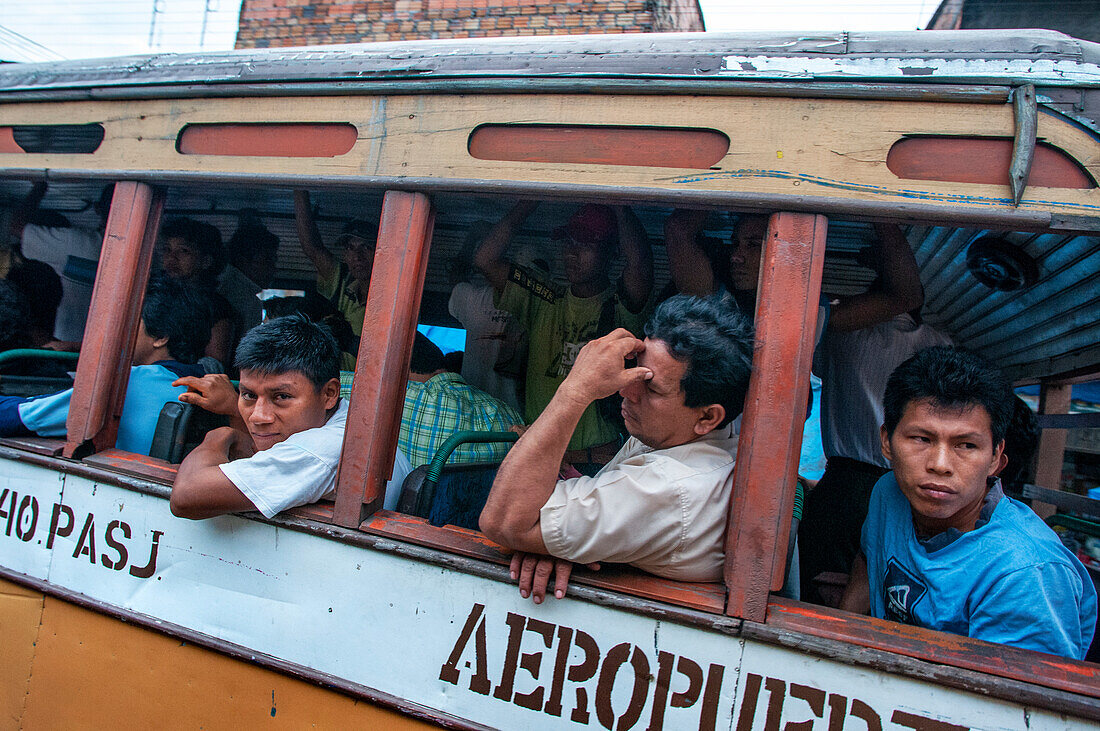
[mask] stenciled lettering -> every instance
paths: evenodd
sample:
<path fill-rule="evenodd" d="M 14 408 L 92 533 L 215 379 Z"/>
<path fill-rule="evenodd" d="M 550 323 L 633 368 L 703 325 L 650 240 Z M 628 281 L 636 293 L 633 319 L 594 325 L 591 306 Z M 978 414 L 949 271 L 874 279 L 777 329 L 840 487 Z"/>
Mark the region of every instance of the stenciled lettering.
<path fill-rule="evenodd" d="M 15 528 L 16 536 L 24 542 L 28 542 L 32 540 L 36 531 L 39 513 L 38 500 L 32 496 L 25 495 L 19 505 L 19 511 L 15 523 Z"/>
<path fill-rule="evenodd" d="M 593 678 L 599 667 L 600 652 L 597 644 L 593 638 L 585 632 L 577 630 L 574 637 L 575 644 L 584 652 L 584 659 L 579 663 L 570 667 L 567 676 L 568 680 L 575 683 L 583 683 Z M 587 724 L 589 720 L 588 701 L 588 690 L 584 687 L 579 685 L 576 689 L 576 704 L 571 714 L 571 721 Z"/>
<path fill-rule="evenodd" d="M 119 519 L 111 520 L 102 533 L 98 532 L 95 515 L 89 511 L 80 522 L 72 508 L 57 501 L 51 506 L 49 524 L 45 539 L 45 550 L 53 550 L 56 541 L 73 535 L 78 525 L 82 525 L 72 552 L 72 558 L 79 559 L 86 557 L 90 565 L 117 571 L 125 569 L 136 552 L 131 539 L 138 538 L 129 524 Z M 15 491 L 5 488 L 0 493 L 0 520 L 6 520 L 5 535 L 29 544 L 38 534 L 38 523 L 43 510 L 34 495 L 20 495 Z M 155 575 L 160 541 L 163 531 L 152 530 L 148 556 L 143 566 L 130 565 L 128 574 L 139 579 L 146 579 Z M 97 541 L 104 547 L 102 552 L 97 551 Z"/>
<path fill-rule="evenodd" d="M 9 491 L 9 489 L 4 489 L 3 493 L 0 493 L 0 517 L 6 518 L 6 522 L 5 535 L 11 536 L 12 532 L 13 523 L 16 513 L 16 503 L 18 499 L 18 493 L 15 491 Z M 5 500 L 9 501 L 5 506 Z"/>
<path fill-rule="evenodd" d="M 52 549 L 55 538 L 60 537 L 68 537 L 73 531 L 75 524 L 75 517 L 73 511 L 68 507 L 57 502 L 53 507 L 51 518 L 51 522 L 46 545 L 46 549 Z M 61 526 L 59 522 L 61 515 L 65 515 L 66 521 L 65 526 Z"/>
<path fill-rule="evenodd" d="M 456 686 L 460 677 L 458 665 L 471 636 L 475 636 L 475 668 L 470 685 L 470 690 L 481 695 L 487 695 L 491 687 L 487 672 L 486 651 L 486 634 L 485 621 L 483 617 L 484 605 L 475 603 L 446 663 L 442 666 L 439 679 Z M 465 667 L 470 669 L 471 663 L 467 662 Z"/>
<path fill-rule="evenodd" d="M 93 514 L 89 513 L 86 519 L 75 549 L 72 557 L 76 558 L 82 555 L 88 555 L 90 562 L 94 565 L 97 558 L 95 546 L 94 523 L 94 518 Z"/>
<path fill-rule="evenodd" d="M 141 567 L 130 566 L 129 574 L 137 578 L 146 579 L 151 577 L 156 572 L 156 562 L 158 554 L 160 536 L 163 536 L 163 531 L 153 530 L 149 559 L 145 565 Z"/>
<path fill-rule="evenodd" d="M 546 687 L 540 685 L 528 693 L 521 693 L 517 691 L 513 697 L 513 701 L 516 705 L 536 711 L 541 710 Z M 536 619 L 528 618 L 525 631 L 533 633 L 542 638 L 546 650 L 551 650 L 555 625 Z M 539 651 L 530 653 L 522 653 L 519 667 L 529 673 L 534 680 L 539 680 L 542 662 L 543 652 Z"/>
<path fill-rule="evenodd" d="M 621 643 L 610 650 L 604 660 L 597 686 L 595 704 L 598 721 L 607 729 L 630 729 L 637 723 L 644 707 L 647 695 L 649 674 L 649 663 L 643 651 L 629 643 Z M 628 704 L 615 726 L 616 717 L 611 702 L 611 698 L 615 683 L 621 669 L 628 660 L 633 671 L 633 687 Z"/>
<path fill-rule="evenodd" d="M 882 716 L 865 701 L 848 697 L 818 688 L 748 672 L 745 677 L 744 689 L 738 703 L 736 731 L 750 731 L 754 728 L 762 688 L 769 694 L 764 720 L 764 731 L 810 731 L 821 726 L 815 725 L 817 720 L 824 719 L 828 708 L 827 731 L 840 731 L 848 729 L 883 731 Z M 955 724 L 895 709 L 890 719 L 894 724 L 919 731 L 969 731 L 969 727 Z M 784 713 L 797 716 L 800 720 L 789 720 L 783 724 Z M 797 705 L 785 702 L 788 698 L 799 701 Z M 804 718 L 803 709 L 807 709 L 812 717 Z"/>
<path fill-rule="evenodd" d="M 118 558 L 113 560 L 105 553 L 101 554 L 100 560 L 102 565 L 107 568 L 116 570 L 120 570 L 125 567 L 128 559 L 128 552 L 126 546 L 114 537 L 114 531 L 121 530 L 124 538 L 129 539 L 131 535 L 131 530 L 129 525 L 119 520 L 114 520 L 108 526 L 105 532 L 104 540 L 109 547 L 117 552 Z"/>
<path fill-rule="evenodd" d="M 668 709 L 699 708 L 699 729 L 715 729 L 725 667 L 711 663 L 704 679 L 703 667 L 694 660 L 665 651 L 657 652 L 657 682 L 652 673 L 653 662 L 643 647 L 623 642 L 603 653 L 594 638 L 582 630 L 508 612 L 501 623 L 490 624 L 484 604 L 474 603 L 440 672 L 439 680 L 457 686 L 468 671 L 470 691 L 537 712 L 561 718 L 567 705 L 567 684 L 573 685 L 570 721 L 589 726 L 594 709 L 597 722 L 606 729 L 624 730 L 637 726 L 648 702 L 653 702 L 646 731 L 659 731 L 663 728 Z M 504 640 L 504 652 L 495 658 L 500 681 L 490 685 L 490 659 L 487 653 L 487 635 L 491 630 Z M 630 694 L 622 708 L 613 707 L 612 699 L 617 684 L 628 684 Z M 678 717 L 673 724 L 679 727 L 684 724 Z"/>

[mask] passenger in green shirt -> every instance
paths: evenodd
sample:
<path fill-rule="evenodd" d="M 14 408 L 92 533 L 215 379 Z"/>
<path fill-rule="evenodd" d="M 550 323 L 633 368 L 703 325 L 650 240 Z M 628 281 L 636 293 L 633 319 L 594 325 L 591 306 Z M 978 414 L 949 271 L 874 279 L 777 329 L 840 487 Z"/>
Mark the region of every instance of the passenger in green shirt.
<path fill-rule="evenodd" d="M 489 231 L 475 254 L 475 263 L 497 291 L 499 308 L 511 312 L 529 333 L 524 415 L 529 424 L 542 412 L 569 371 L 579 351 L 588 341 L 621 327 L 640 335 L 653 285 L 652 255 L 645 232 L 636 216 L 626 207 L 611 207 L 588 204 L 581 207 L 555 235 L 562 240 L 562 259 L 568 286 L 562 287 L 515 265 L 506 258 L 506 251 L 516 232 L 538 204 L 532 201 L 520 201 Z M 610 460 L 621 444 L 621 420 L 597 403 L 586 409 L 569 443 L 566 459 L 583 471 L 591 471 Z M 625 263 L 619 284 L 613 285 L 608 276 L 617 248 Z"/>
<path fill-rule="evenodd" d="M 355 349 L 361 335 L 378 233 L 377 226 L 365 220 L 357 219 L 348 222 L 335 242 L 338 247 L 343 247 L 343 263 L 324 246 L 315 222 L 308 191 L 297 190 L 295 194 L 295 218 L 299 241 L 304 254 L 310 259 L 317 271 L 317 292 L 338 310 L 349 323 L 355 336 Z M 356 352 L 347 350 L 348 344 L 341 343 L 342 351 L 341 369 L 354 370 Z"/>

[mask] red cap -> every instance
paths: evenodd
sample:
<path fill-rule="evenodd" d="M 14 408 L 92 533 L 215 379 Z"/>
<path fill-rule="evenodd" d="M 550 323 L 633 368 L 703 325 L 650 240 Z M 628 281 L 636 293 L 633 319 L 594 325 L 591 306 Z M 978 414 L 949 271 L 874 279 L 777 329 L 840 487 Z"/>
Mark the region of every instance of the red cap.
<path fill-rule="evenodd" d="M 564 228 L 564 234 L 576 241 L 581 243 L 604 244 L 612 242 L 615 238 L 617 231 L 617 219 L 611 208 L 603 205 L 585 204 L 571 217 Z"/>

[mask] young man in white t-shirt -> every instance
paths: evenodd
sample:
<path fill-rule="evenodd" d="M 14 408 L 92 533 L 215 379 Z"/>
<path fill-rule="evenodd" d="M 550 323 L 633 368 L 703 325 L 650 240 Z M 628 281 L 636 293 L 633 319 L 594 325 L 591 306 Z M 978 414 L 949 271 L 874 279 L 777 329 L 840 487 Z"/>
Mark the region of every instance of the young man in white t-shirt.
<path fill-rule="evenodd" d="M 232 425 L 211 431 L 204 440 L 181 464 L 171 494 L 171 511 L 178 517 L 201 519 L 233 512 L 258 510 L 267 518 L 289 508 L 313 502 L 334 494 L 347 414 L 347 403 L 340 398 L 339 347 L 327 328 L 298 315 L 273 319 L 250 330 L 238 345 L 234 364 L 241 371 L 239 396 L 225 376 L 208 376 L 201 379 L 183 378 L 176 383 L 194 389 L 180 396 L 180 400 L 231 417 Z M 383 506 L 390 510 L 396 505 L 400 484 L 411 469 L 407 459 L 398 450 Z"/>

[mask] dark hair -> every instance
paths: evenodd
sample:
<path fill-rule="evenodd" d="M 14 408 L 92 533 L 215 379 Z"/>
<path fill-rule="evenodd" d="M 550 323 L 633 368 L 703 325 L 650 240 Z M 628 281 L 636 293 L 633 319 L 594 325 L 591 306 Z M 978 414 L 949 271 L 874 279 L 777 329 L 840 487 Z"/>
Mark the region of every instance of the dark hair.
<path fill-rule="evenodd" d="M 673 357 L 688 364 L 681 382 L 686 406 L 692 408 L 717 403 L 724 407 L 726 414 L 719 426 L 725 426 L 742 412 L 748 387 L 753 353 L 753 331 L 751 319 L 726 305 L 720 298 L 677 295 L 660 304 L 644 328 L 646 337 L 664 342 Z"/>
<path fill-rule="evenodd" d="M 26 347 L 30 344 L 30 336 L 27 330 L 27 324 L 30 316 L 28 302 L 21 290 L 14 284 L 6 280 L 0 280 L 0 351 Z"/>
<path fill-rule="evenodd" d="M 444 368 L 444 355 L 441 349 L 421 333 L 417 331 L 415 335 L 410 364 L 410 369 L 412 373 L 423 375 L 435 372 Z"/>
<path fill-rule="evenodd" d="M 37 260 L 13 257 L 12 265 L 6 279 L 18 288 L 26 297 L 29 315 L 27 322 L 32 329 L 37 329 L 49 337 L 53 335 L 57 313 L 63 296 L 63 287 L 60 277 L 48 264 Z"/>
<path fill-rule="evenodd" d="M 370 221 L 362 219 L 353 219 L 344 225 L 340 234 L 335 241 L 336 247 L 346 247 L 351 238 L 358 238 L 366 242 L 372 248 L 376 247 L 378 235 L 378 226 Z"/>
<path fill-rule="evenodd" d="M 771 214 L 767 213 L 741 213 L 731 218 L 732 228 L 734 236 L 738 228 L 742 225 L 746 225 L 752 223 L 764 224 L 766 227 L 770 220 Z"/>
<path fill-rule="evenodd" d="M 1014 396 L 1012 417 L 1005 434 L 1005 444 L 1004 453 L 1008 459 L 1008 463 L 1000 476 L 1005 486 L 1013 486 L 1025 481 L 1028 468 L 1037 448 L 1041 431 L 1037 416 L 1021 398 Z"/>
<path fill-rule="evenodd" d="M 997 445 L 1004 439 L 1013 411 L 1013 393 L 1008 381 L 998 369 L 974 353 L 955 347 L 936 346 L 921 350 L 897 367 L 887 381 L 884 399 L 885 424 L 888 435 L 892 435 L 901 419 L 905 409 L 911 402 L 928 400 L 935 408 L 960 409 L 981 406 L 990 416 L 993 445 Z"/>
<path fill-rule="evenodd" d="M 168 338 L 167 347 L 169 354 L 174 360 L 184 363 L 196 363 L 202 356 L 205 348 L 210 339 L 213 320 L 213 306 L 211 300 L 203 290 L 160 274 L 151 277 L 143 302 L 141 317 L 147 334 L 154 338 Z"/>
<path fill-rule="evenodd" d="M 265 227 L 253 209 L 243 209 L 240 213 L 240 222 L 237 229 L 229 240 L 228 253 L 230 259 L 233 263 L 250 261 L 262 255 L 276 256 L 280 243 L 277 236 Z"/>
<path fill-rule="evenodd" d="M 207 278 L 212 278 L 218 275 L 225 267 L 226 259 L 220 231 L 211 224 L 188 218 L 177 218 L 166 223 L 160 232 L 164 239 L 175 238 L 181 238 L 196 249 L 202 254 L 210 256 L 212 261 L 211 265 L 198 275 Z"/>
<path fill-rule="evenodd" d="M 241 340 L 237 347 L 234 365 L 240 371 L 250 370 L 263 374 L 274 374 L 297 372 L 306 377 L 318 391 L 331 379 L 339 378 L 340 350 L 330 330 L 322 324 L 312 322 L 304 315 L 299 313 L 269 320 L 249 330 Z"/>

